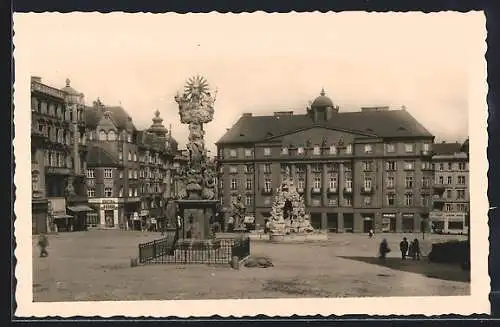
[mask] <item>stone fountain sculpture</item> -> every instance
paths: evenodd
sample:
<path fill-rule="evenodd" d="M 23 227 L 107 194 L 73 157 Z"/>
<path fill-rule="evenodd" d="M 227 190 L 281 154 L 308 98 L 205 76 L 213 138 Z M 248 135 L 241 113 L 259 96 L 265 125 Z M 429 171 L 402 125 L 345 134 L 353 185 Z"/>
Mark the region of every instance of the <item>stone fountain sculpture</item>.
<path fill-rule="evenodd" d="M 181 214 L 184 218 L 184 235 L 189 235 L 193 238 L 205 238 L 209 232 L 208 222 L 215 211 L 216 203 L 216 174 L 214 162 L 208 159 L 204 138 L 205 134 L 204 125 L 212 121 L 214 114 L 214 105 L 216 98 L 216 91 L 212 96 L 207 80 L 201 76 L 195 76 L 188 79 L 186 83 L 182 94 L 177 94 L 174 99 L 178 105 L 181 124 L 188 124 L 189 132 L 187 147 L 189 154 L 188 165 L 180 173 L 178 177 L 180 186 L 178 202 Z"/>

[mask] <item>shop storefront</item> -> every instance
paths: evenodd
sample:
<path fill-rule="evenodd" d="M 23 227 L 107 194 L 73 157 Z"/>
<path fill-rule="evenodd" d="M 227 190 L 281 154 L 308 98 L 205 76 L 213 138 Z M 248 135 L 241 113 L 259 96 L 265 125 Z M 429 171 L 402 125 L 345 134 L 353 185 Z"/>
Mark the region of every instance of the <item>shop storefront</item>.
<path fill-rule="evenodd" d="M 454 234 L 463 234 L 467 233 L 466 218 L 466 213 L 462 212 L 452 212 L 432 211 L 429 216 L 431 224 L 431 231 L 435 233 Z"/>
<path fill-rule="evenodd" d="M 66 214 L 66 199 L 62 197 L 58 197 L 56 198 L 48 198 L 48 203 L 49 223 L 50 231 L 57 232 L 66 232 L 73 231 L 73 216 Z"/>
<path fill-rule="evenodd" d="M 396 232 L 396 214 L 394 213 L 383 213 L 382 216 L 381 226 L 382 232 Z"/>
<path fill-rule="evenodd" d="M 414 231 L 415 225 L 414 220 L 415 222 L 415 217 L 414 213 L 403 213 L 402 216 L 402 228 L 404 233 L 413 233 Z"/>
<path fill-rule="evenodd" d="M 98 212 L 98 227 L 103 228 L 112 229 L 116 229 L 120 227 L 119 222 L 119 202 L 117 198 L 107 198 L 103 199 L 89 199 L 89 202 L 93 204 L 96 208 Z"/>

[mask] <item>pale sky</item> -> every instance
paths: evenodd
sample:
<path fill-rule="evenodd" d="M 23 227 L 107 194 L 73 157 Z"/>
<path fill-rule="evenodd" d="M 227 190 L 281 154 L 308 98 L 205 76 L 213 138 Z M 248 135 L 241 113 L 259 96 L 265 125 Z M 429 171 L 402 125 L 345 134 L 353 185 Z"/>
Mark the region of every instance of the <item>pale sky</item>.
<path fill-rule="evenodd" d="M 467 14 L 453 13 L 425 14 L 416 13 L 404 14 L 360 13 L 352 12 L 336 14 L 187 14 L 127 14 L 123 13 L 15 14 L 14 19 L 16 65 L 23 64 L 22 70 L 41 77 L 45 84 L 64 88 L 66 78 L 70 78 L 72 87 L 83 93 L 89 106 L 98 96 L 105 105 L 122 105 L 132 117 L 137 128 L 149 128 L 155 109 L 160 110 L 166 127 L 172 124 L 174 137 L 184 146 L 188 133 L 187 125 L 180 125 L 174 94 L 182 90 L 186 79 L 197 74 L 205 76 L 212 87 L 218 89 L 214 121 L 206 126 L 207 147 L 214 152 L 214 144 L 243 113 L 271 114 L 275 111 L 291 110 L 303 114 L 307 104 L 318 95 L 322 87 L 342 111 L 359 110 L 360 106 L 387 105 L 396 108 L 403 106 L 439 140 L 463 141 L 468 133 L 468 78 L 471 61 L 469 47 L 471 40 L 478 37 L 470 27 L 472 21 Z"/>

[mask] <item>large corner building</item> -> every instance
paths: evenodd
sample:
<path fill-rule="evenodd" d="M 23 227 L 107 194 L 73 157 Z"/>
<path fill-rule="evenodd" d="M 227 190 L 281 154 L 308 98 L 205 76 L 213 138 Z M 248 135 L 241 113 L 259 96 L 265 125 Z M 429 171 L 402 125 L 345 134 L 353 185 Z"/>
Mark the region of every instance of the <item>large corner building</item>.
<path fill-rule="evenodd" d="M 423 219 L 428 219 L 432 203 L 432 187 L 433 173 L 431 161 L 434 137 L 405 109 L 391 110 L 387 107 L 368 107 L 356 112 L 342 112 L 323 91 L 304 112 L 297 114 L 291 111 L 277 112 L 269 116 L 255 116 L 247 112 L 218 140 L 219 190 L 223 203 L 227 208 L 237 194 L 242 194 L 249 214 L 253 214 L 260 225 L 269 217 L 275 191 L 280 182 L 283 171 L 288 167 L 299 190 L 304 196 L 314 227 L 339 232 L 366 232 L 373 228 L 377 232 L 420 231 Z"/>

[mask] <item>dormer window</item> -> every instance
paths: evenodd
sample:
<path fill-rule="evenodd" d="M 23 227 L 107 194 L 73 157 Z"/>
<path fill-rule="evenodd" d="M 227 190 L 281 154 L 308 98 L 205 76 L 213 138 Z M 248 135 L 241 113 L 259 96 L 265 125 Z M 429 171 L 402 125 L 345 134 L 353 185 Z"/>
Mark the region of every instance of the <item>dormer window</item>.
<path fill-rule="evenodd" d="M 266 156 L 270 156 L 271 154 L 271 149 L 269 148 L 264 148 L 264 155 Z"/>
<path fill-rule="evenodd" d="M 115 141 L 116 139 L 116 135 L 115 131 L 111 130 L 108 133 L 108 140 L 111 141 Z"/>
<path fill-rule="evenodd" d="M 369 154 L 372 153 L 372 145 L 370 144 L 365 144 L 364 148 L 364 152 L 365 154 Z"/>
<path fill-rule="evenodd" d="M 331 145 L 329 148 L 329 152 L 331 155 L 335 155 L 337 153 L 337 149 L 336 149 L 335 145 Z"/>
<path fill-rule="evenodd" d="M 283 147 L 281 153 L 283 155 L 288 155 L 288 148 L 287 147 Z"/>
<path fill-rule="evenodd" d="M 393 144 L 386 144 L 386 150 L 388 153 L 392 153 L 395 152 L 395 145 Z"/>
<path fill-rule="evenodd" d="M 251 157 L 252 155 L 252 149 L 245 149 L 244 151 L 245 157 Z"/>
<path fill-rule="evenodd" d="M 237 156 L 237 152 L 236 149 L 230 149 L 229 153 L 230 157 L 234 157 L 233 158 Z"/>
<path fill-rule="evenodd" d="M 413 144 L 405 144 L 405 152 L 410 153 L 414 151 L 414 149 Z"/>
<path fill-rule="evenodd" d="M 99 133 L 99 140 L 102 141 L 106 141 L 107 139 L 107 135 L 105 131 L 103 130 L 102 129 Z"/>
<path fill-rule="evenodd" d="M 316 155 L 320 155 L 321 153 L 320 147 L 318 146 L 314 146 L 313 150 L 313 154 Z"/>
<path fill-rule="evenodd" d="M 299 154 L 303 154 L 304 152 L 304 148 L 302 147 L 298 147 L 297 150 L 298 155 Z"/>
<path fill-rule="evenodd" d="M 352 144 L 350 144 L 346 146 L 345 153 L 348 154 L 352 154 Z"/>

